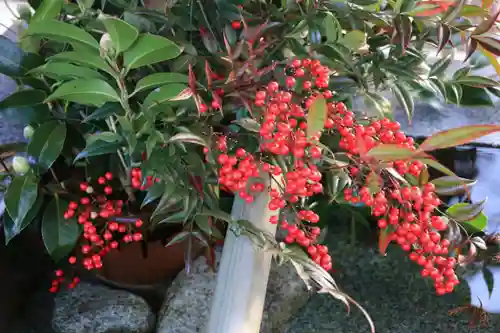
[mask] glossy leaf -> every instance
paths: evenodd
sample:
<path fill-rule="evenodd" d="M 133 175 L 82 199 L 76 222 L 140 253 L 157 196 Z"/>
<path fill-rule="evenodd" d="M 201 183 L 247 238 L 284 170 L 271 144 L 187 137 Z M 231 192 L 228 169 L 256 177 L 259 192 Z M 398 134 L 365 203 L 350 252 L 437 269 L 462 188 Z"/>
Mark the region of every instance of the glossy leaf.
<path fill-rule="evenodd" d="M 238 120 L 233 121 L 232 123 L 236 124 L 251 132 L 255 132 L 255 133 L 259 132 L 261 126 L 260 125 L 257 121 L 252 118 L 245 117 Z"/>
<path fill-rule="evenodd" d="M 98 72 L 92 69 L 67 63 L 59 62 L 50 62 L 38 67 L 33 69 L 28 72 L 28 74 L 43 75 L 55 80 L 62 80 L 83 78 L 99 78 L 104 79 L 104 77 Z"/>
<path fill-rule="evenodd" d="M 457 0 L 455 6 L 451 6 L 445 15 L 443 15 L 442 20 L 443 23 L 449 23 L 451 22 L 459 16 L 461 12 L 467 1 L 468 0 Z"/>
<path fill-rule="evenodd" d="M 472 55 L 476 50 L 478 46 L 478 43 L 476 39 L 474 38 L 470 38 L 467 43 L 466 48 L 466 54 L 463 62 L 465 63 Z"/>
<path fill-rule="evenodd" d="M 31 19 L 29 23 L 40 21 L 53 19 L 57 17 L 61 11 L 65 1 L 63 0 L 43 0 L 40 6 L 36 9 L 35 13 Z"/>
<path fill-rule="evenodd" d="M 178 133 L 170 138 L 167 142 L 168 143 L 177 142 L 192 143 L 200 145 L 207 146 L 208 148 L 208 144 L 205 139 L 195 134 L 191 133 Z"/>
<path fill-rule="evenodd" d="M 21 233 L 24 229 L 30 225 L 36 217 L 40 215 L 39 213 L 43 203 L 43 196 L 39 195 L 33 205 L 29 210 L 24 219 L 20 221 L 18 219 L 17 223 L 12 219 L 8 213 L 2 216 L 4 224 L 5 242 L 6 245 L 16 236 Z"/>
<path fill-rule="evenodd" d="M 482 269 L 483 277 L 486 283 L 490 297 L 494 289 L 494 276 L 493 274 L 488 267 L 483 267 Z"/>
<path fill-rule="evenodd" d="M 447 25 L 441 24 L 438 28 L 438 48 L 437 53 L 439 53 L 446 45 L 449 41 L 451 36 L 451 28 Z"/>
<path fill-rule="evenodd" d="M 113 115 L 120 115 L 120 116 L 124 114 L 124 111 L 120 103 L 114 102 L 115 103 L 111 102 L 105 104 L 101 107 L 93 111 L 92 112 L 91 114 L 84 118 L 83 122 L 89 122 L 95 120 L 102 120 L 107 118 Z"/>
<path fill-rule="evenodd" d="M 40 90 L 30 89 L 26 89 L 28 90 L 23 90 L 15 92 L 4 99 L 0 102 L 0 109 L 13 108 L 17 108 L 29 106 L 34 106 L 40 104 L 44 102 L 47 95 L 44 91 Z"/>
<path fill-rule="evenodd" d="M 76 244 L 81 232 L 79 227 L 75 218 L 68 219 L 64 219 L 64 213 L 67 209 L 68 203 L 55 196 L 46 208 L 42 222 L 42 236 L 46 249 L 53 259 L 56 262 L 62 259 L 69 254 Z"/>
<path fill-rule="evenodd" d="M 145 98 L 143 105 L 143 109 L 145 110 L 154 106 L 159 105 L 166 102 L 173 101 L 187 88 L 187 84 L 175 83 L 171 83 L 173 84 L 168 84 L 155 89 Z"/>
<path fill-rule="evenodd" d="M 428 155 L 426 157 L 424 154 L 424 157 L 418 157 L 415 159 L 419 160 L 425 164 L 441 172 L 446 175 L 454 177 L 458 177 L 454 172 L 445 166 L 443 165 L 432 157 Z"/>
<path fill-rule="evenodd" d="M 317 135 L 317 133 L 323 131 L 325 122 L 327 115 L 327 105 L 326 100 L 322 97 L 316 97 L 309 108 L 307 118 L 307 137 L 311 137 Z"/>
<path fill-rule="evenodd" d="M 436 193 L 440 195 L 445 195 L 449 196 L 456 195 L 463 193 L 469 188 L 476 184 L 477 182 L 476 180 L 472 180 L 464 178 L 453 176 L 444 176 L 432 180 L 431 183 L 435 185 L 436 189 Z"/>
<path fill-rule="evenodd" d="M 419 147 L 421 151 L 430 151 L 438 149 L 448 148 L 468 143 L 474 140 L 489 134 L 500 131 L 500 125 L 469 125 L 439 132 L 427 138 Z"/>
<path fill-rule="evenodd" d="M 430 68 L 429 77 L 435 77 L 439 76 L 444 73 L 451 63 L 453 59 L 451 54 L 449 54 L 445 56 L 436 61 Z"/>
<path fill-rule="evenodd" d="M 406 49 L 408 46 L 411 38 L 412 30 L 412 22 L 410 18 L 406 15 L 397 15 L 394 20 L 395 30 L 396 28 L 396 33 L 395 38 L 397 38 L 404 54 Z"/>
<path fill-rule="evenodd" d="M 105 60 L 98 55 L 90 52 L 80 51 L 70 51 L 58 53 L 48 58 L 49 61 L 65 61 L 77 64 L 86 66 L 92 68 L 101 70 L 112 75 L 115 75 L 115 73 L 111 66 L 107 64 Z"/>
<path fill-rule="evenodd" d="M 499 86 L 499 82 L 495 80 L 486 77 L 476 76 L 463 76 L 465 77 L 460 77 L 455 80 L 455 82 L 460 84 L 474 87 L 478 87 L 482 88 L 487 87 L 495 87 Z"/>
<path fill-rule="evenodd" d="M 119 102 L 120 98 L 118 94 L 113 87 L 112 87 L 105 81 L 98 79 L 79 79 L 61 84 L 46 100 L 53 100 L 60 99 L 85 105 L 94 105 L 98 107 L 102 106 L 107 102 Z"/>
<path fill-rule="evenodd" d="M 381 145 L 374 147 L 367 152 L 366 156 L 374 158 L 383 161 L 389 161 L 402 160 L 410 158 L 415 155 L 415 151 L 405 147 L 402 147 L 396 144 L 381 144 Z"/>
<path fill-rule="evenodd" d="M 364 102 L 368 109 L 375 109 L 380 119 L 386 118 L 392 118 L 392 107 L 390 101 L 386 98 L 377 94 L 370 92 L 366 92 L 364 96 Z"/>
<path fill-rule="evenodd" d="M 148 34 L 142 34 L 137 40 L 128 50 L 124 52 L 124 66 L 128 70 L 172 59 L 178 57 L 182 52 L 181 48 L 171 41 L 161 36 Z"/>
<path fill-rule="evenodd" d="M 410 123 L 413 117 L 414 107 L 414 101 L 412 96 L 410 92 L 407 88 L 407 87 L 400 83 L 395 82 L 392 88 L 392 90 L 396 98 L 401 106 L 404 110 Z"/>
<path fill-rule="evenodd" d="M 485 199 L 483 201 L 473 204 L 462 203 L 458 203 L 450 207 L 446 210 L 446 214 L 452 218 L 462 223 L 462 224 L 468 231 L 473 233 L 482 231 L 486 228 L 488 219 L 486 215 L 483 212 Z"/>
<path fill-rule="evenodd" d="M 161 183 L 155 183 L 149 188 L 148 189 L 146 195 L 141 204 L 141 208 L 160 198 L 166 191 L 166 187 L 165 184 Z"/>
<path fill-rule="evenodd" d="M 21 225 L 36 201 L 38 194 L 38 181 L 32 171 L 28 173 L 22 176 L 18 176 L 14 177 L 7 190 L 4 200 L 6 209 L 13 221 L 14 225 Z"/>
<path fill-rule="evenodd" d="M 497 56 L 500 56 L 500 41 L 492 37 L 486 36 L 474 36 L 474 37 L 470 39 L 477 43 L 479 43 L 481 47 L 482 47 L 493 54 Z"/>
<path fill-rule="evenodd" d="M 173 83 L 183 83 L 188 84 L 188 76 L 183 74 L 177 73 L 171 72 L 173 73 L 155 73 L 147 76 L 138 81 L 133 94 L 145 90 L 154 88 L 168 84 Z"/>
<path fill-rule="evenodd" d="M 109 34 L 116 52 L 120 53 L 128 49 L 135 42 L 139 35 L 139 31 L 135 27 L 128 23 L 124 21 L 117 18 L 108 16 L 102 20 L 106 29 Z"/>
<path fill-rule="evenodd" d="M 66 128 L 65 124 L 52 121 L 43 124 L 37 128 L 36 128 L 34 133 L 27 148 L 28 154 L 37 158 L 38 164 L 44 171 L 48 170 L 59 156 L 63 148 L 66 137 Z"/>
<path fill-rule="evenodd" d="M 42 37 L 70 43 L 75 49 L 82 46 L 99 51 L 99 43 L 88 33 L 82 29 L 75 26 L 75 25 L 56 20 L 44 20 L 42 21 L 30 23 L 28 28 L 25 32 L 24 36 L 29 36 Z"/>
<path fill-rule="evenodd" d="M 78 154 L 75 158 L 75 161 L 85 158 L 95 156 L 110 154 L 114 153 L 125 145 L 120 141 L 108 142 L 99 140 L 95 140 L 90 144 L 86 145 L 85 149 Z"/>

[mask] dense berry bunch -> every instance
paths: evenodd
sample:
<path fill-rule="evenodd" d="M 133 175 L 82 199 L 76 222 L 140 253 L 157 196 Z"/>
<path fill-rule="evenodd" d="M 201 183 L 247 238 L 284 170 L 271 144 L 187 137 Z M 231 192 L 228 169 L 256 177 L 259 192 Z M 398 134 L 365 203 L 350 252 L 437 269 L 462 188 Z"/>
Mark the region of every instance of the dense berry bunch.
<path fill-rule="evenodd" d="M 108 197 L 114 193 L 111 184 L 113 176 L 110 171 L 97 179 L 97 183 L 93 186 L 86 182 L 79 183 L 82 194 L 79 202 L 74 201 L 70 202 L 64 215 L 65 219 L 76 218 L 79 224 L 83 226 L 83 236 L 80 241 L 80 253 L 78 257 L 83 267 L 88 270 L 99 269 L 103 267 L 102 258 L 112 249 L 118 249 L 121 242 L 126 243 L 142 241 L 143 237 L 141 230 L 143 223 L 142 219 L 132 218 L 123 218 L 124 200 L 114 200 Z M 143 185 L 140 169 L 132 169 L 131 175 L 133 188 L 142 188 L 150 183 L 149 179 Z M 69 282 L 60 269 L 55 272 L 56 276 L 52 283 L 50 292 L 57 292 L 62 283 Z M 73 277 L 67 287 L 72 288 L 79 282 L 79 277 Z M 77 256 L 71 256 L 68 260 L 71 265 L 76 264 Z M 133 185 L 136 181 L 141 181 L 138 187 Z"/>
<path fill-rule="evenodd" d="M 447 229 L 447 221 L 433 214 L 440 202 L 431 183 L 421 187 L 403 187 L 400 182 L 389 174 L 375 174 L 371 165 L 363 157 L 363 153 L 380 144 L 394 144 L 411 149 L 416 149 L 412 138 L 406 136 L 400 129 L 399 123 L 386 119 L 373 121 L 364 126 L 358 123 L 353 112 L 349 111 L 343 103 L 331 101 L 334 93 L 328 90 L 330 71 L 317 60 L 304 59 L 300 60 L 295 59 L 287 66 L 282 84 L 272 80 L 264 89 L 257 91 L 253 102 L 256 108 L 255 116 L 260 123 L 259 138 L 261 143 L 259 153 L 253 155 L 240 148 L 229 153 L 226 137 L 220 136 L 216 146 L 221 153 L 218 158 L 220 184 L 227 190 L 237 193 L 247 202 L 253 202 L 253 195 L 264 190 L 264 185 L 259 179 L 259 172 L 267 173 L 282 185 L 280 190 L 270 189 L 269 209 L 273 211 L 284 209 L 294 212 L 293 222 L 286 219 L 291 214 L 278 213 L 269 220 L 287 231 L 286 243 L 296 243 L 306 248 L 312 259 L 327 270 L 331 269 L 332 263 L 326 246 L 316 244 L 321 229 L 313 225 L 319 221 L 319 216 L 304 205 L 305 200 L 323 191 L 321 173 L 318 167 L 322 154 L 319 142 L 322 133 L 308 133 L 307 116 L 315 98 L 320 96 L 326 99 L 328 112 L 324 125 L 326 132 L 340 134 L 339 148 L 345 150 L 351 162 L 348 169 L 353 181 L 353 187 L 345 190 L 345 200 L 354 203 L 362 203 L 370 207 L 374 216 L 379 217 L 378 226 L 389 233 L 389 239 L 398 243 L 404 250 L 409 252 L 410 259 L 423 266 L 422 276 L 429 276 L 434 279 L 436 290 L 439 295 L 451 292 L 459 281 L 454 271 L 456 260 L 448 255 L 450 251 L 450 242 L 442 238 L 441 233 Z M 422 162 L 401 160 L 388 165 L 396 170 L 402 176 L 408 174 L 418 177 L 426 167 Z M 268 164 L 265 160 L 270 156 L 277 156 L 288 163 L 287 170 Z M 374 180 L 379 184 L 376 191 L 367 184 Z"/>

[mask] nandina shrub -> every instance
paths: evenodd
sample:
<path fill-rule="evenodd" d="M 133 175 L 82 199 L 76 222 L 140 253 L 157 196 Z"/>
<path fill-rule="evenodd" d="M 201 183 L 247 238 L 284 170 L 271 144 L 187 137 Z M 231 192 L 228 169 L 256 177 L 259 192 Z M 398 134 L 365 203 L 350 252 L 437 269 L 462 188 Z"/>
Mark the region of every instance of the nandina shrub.
<path fill-rule="evenodd" d="M 18 81 L 20 89 L 1 102 L 1 108 L 28 106 L 37 108 L 24 132 L 28 142 L 3 147 L 6 211 L 2 217 L 7 243 L 36 219 L 41 219 L 41 233 L 47 250 L 57 263 L 98 271 L 107 252 L 131 242 L 146 242 L 162 234 L 164 225 L 175 225 L 169 245 L 183 241 L 190 247 L 195 240 L 208 248 L 224 238 L 221 223 L 229 225 L 228 231 L 248 236 L 258 245 L 294 263 L 301 274 L 308 274 L 322 288 L 345 302 L 353 300 L 339 291 L 327 272 L 335 266 L 326 246 L 319 243 L 321 228 L 329 222 L 320 220 L 318 198 L 327 198 L 330 205 L 362 206 L 376 218 L 380 250 L 384 255 L 389 242 L 397 242 L 434 282 L 437 295 L 452 292 L 460 277 L 456 268 L 493 257 L 482 234 L 487 219 L 482 212 L 483 202 L 446 207 L 438 196 L 465 193 L 475 182 L 458 177 L 427 154 L 435 150 L 465 143 L 497 130 L 498 126 L 486 125 L 460 128 L 436 134 L 417 146 L 391 118 L 390 103 L 380 92 L 389 88 L 410 118 L 414 111 L 414 96 L 441 96 L 446 102 L 468 104 L 468 96 L 491 105 L 490 93 L 498 94 L 498 82 L 472 74 L 470 67 L 462 67 L 450 78 L 446 72 L 452 58 L 453 38 L 472 29 L 466 57 L 476 57 L 479 44 L 490 58 L 499 54 L 496 38 L 486 33 L 495 23 L 496 14 L 477 24 L 461 17 L 465 2 L 443 5 L 425 2 L 402 1 L 382 9 L 373 7 L 376 1 L 354 1 L 342 6 L 323 1 L 281 2 L 167 2 L 164 13 L 139 6 L 95 1 L 93 5 L 60 1 L 33 2 L 35 15 L 25 15 L 28 26 L 19 43 L 25 51 L 21 67 L 3 73 Z M 278 224 L 286 234 L 283 245 L 246 221 L 236 221 L 223 208 L 223 194 L 251 204 L 257 195 L 270 195 L 269 209 L 275 213 L 268 223 Z M 73 288 L 79 280 L 72 268 L 56 271 L 51 290 L 56 292 L 63 284 Z M 424 43 L 434 44 L 441 58 L 429 66 Z M 365 110 L 352 109 L 354 96 L 364 97 Z M 436 168 L 443 176 L 430 180 L 428 168 Z M 11 165 L 4 162 L 6 155 L 16 155 Z M 473 6 L 479 16 L 488 14 Z"/>

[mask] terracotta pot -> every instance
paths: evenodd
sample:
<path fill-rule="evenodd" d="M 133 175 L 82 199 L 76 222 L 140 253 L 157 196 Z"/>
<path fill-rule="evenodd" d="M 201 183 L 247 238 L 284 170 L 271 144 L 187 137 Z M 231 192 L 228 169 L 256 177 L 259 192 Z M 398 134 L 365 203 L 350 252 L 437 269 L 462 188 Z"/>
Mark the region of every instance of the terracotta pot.
<path fill-rule="evenodd" d="M 143 243 L 132 243 L 128 244 L 119 250 L 113 250 L 103 257 L 103 267 L 100 271 L 98 277 L 108 283 L 120 288 L 132 290 L 150 289 L 155 286 L 168 284 L 185 266 L 184 256 L 186 243 L 182 242 L 166 247 L 159 241 L 147 243 L 147 251 L 143 251 Z M 201 252 L 202 248 L 200 244 L 193 241 L 193 249 L 192 253 L 196 258 Z M 146 257 L 143 253 L 147 252 Z"/>

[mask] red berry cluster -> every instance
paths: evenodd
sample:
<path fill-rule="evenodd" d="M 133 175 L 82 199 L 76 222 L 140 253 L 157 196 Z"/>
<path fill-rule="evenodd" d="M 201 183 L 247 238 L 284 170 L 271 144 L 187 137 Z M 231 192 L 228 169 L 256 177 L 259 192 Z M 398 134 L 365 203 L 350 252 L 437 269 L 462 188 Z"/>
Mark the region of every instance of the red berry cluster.
<path fill-rule="evenodd" d="M 409 255 L 410 259 L 423 266 L 422 276 L 429 276 L 434 279 L 436 291 L 440 295 L 453 291 L 458 279 L 454 271 L 456 260 L 449 256 L 450 242 L 442 238 L 440 233 L 448 228 L 445 220 L 433 214 L 440 202 L 431 183 L 420 187 L 402 187 L 398 180 L 384 174 L 374 174 L 373 169 L 363 158 L 363 153 L 380 144 L 394 144 L 415 150 L 414 141 L 400 130 L 400 124 L 387 119 L 373 121 L 366 125 L 358 124 L 354 115 L 344 104 L 331 101 L 334 93 L 328 89 L 330 71 L 317 60 L 305 59 L 301 60 L 295 59 L 285 70 L 286 77 L 282 86 L 276 81 L 270 82 L 265 89 L 256 92 L 254 102 L 261 125 L 259 133 L 261 141 L 259 159 L 240 148 L 229 154 L 226 136 L 219 137 L 216 148 L 223 152 L 219 157 L 219 182 L 228 190 L 238 194 L 248 202 L 252 202 L 254 193 L 264 191 L 263 184 L 256 181 L 259 171 L 268 173 L 272 177 L 283 176 L 282 191 L 271 189 L 269 206 L 270 210 L 289 208 L 296 212 L 295 223 L 289 223 L 279 214 L 271 217 L 270 223 L 278 223 L 287 232 L 286 243 L 296 243 L 306 248 L 313 260 L 328 270 L 333 266 L 326 246 L 316 244 L 320 229 L 312 226 L 319 221 L 319 216 L 311 210 L 298 205 L 312 196 L 323 191 L 321 174 L 317 166 L 322 156 L 319 140 L 322 133 L 307 134 L 307 117 L 309 109 L 317 97 L 322 96 L 327 100 L 328 114 L 324 124 L 327 131 L 341 134 L 340 148 L 346 151 L 351 161 L 349 171 L 354 181 L 353 187 L 345 190 L 345 200 L 354 203 L 362 203 L 372 208 L 373 215 L 381 218 L 377 226 L 390 232 L 390 239 L 397 242 Z M 399 160 L 390 164 L 400 175 L 410 174 L 417 178 L 426 166 L 420 161 Z M 278 166 L 272 166 L 264 161 L 267 155 L 277 155 L 291 161 L 286 173 Z M 373 190 L 367 185 L 374 176 L 379 183 L 379 190 Z"/>
<path fill-rule="evenodd" d="M 120 241 L 127 243 L 140 241 L 144 238 L 140 229 L 143 224 L 143 220 L 137 219 L 120 223 L 115 220 L 122 216 L 124 204 L 123 200 L 115 200 L 108 198 L 113 192 L 113 187 L 109 184 L 113 180 L 113 176 L 111 172 L 107 172 L 104 176 L 99 177 L 95 187 L 86 182 L 80 183 L 80 190 L 85 194 L 80 198 L 79 203 L 75 201 L 70 202 L 64 216 L 65 219 L 70 219 L 76 217 L 79 224 L 83 226 L 83 236 L 80 249 L 81 255 L 80 261 L 86 270 L 99 269 L 103 267 L 102 258 L 112 249 L 118 249 Z M 55 272 L 56 277 L 53 281 L 50 290 L 52 292 L 57 292 L 61 284 L 66 281 L 64 277 L 64 272 L 60 269 Z M 72 288 L 79 282 L 78 277 L 74 277 L 67 287 Z M 70 264 L 76 264 L 78 258 L 72 255 L 68 260 Z M 102 188 L 102 193 L 99 193 L 94 189 L 98 187 Z M 133 173 L 137 176 L 137 170 Z"/>
<path fill-rule="evenodd" d="M 147 189 L 153 185 L 156 181 L 156 183 L 161 182 L 161 178 L 155 178 L 152 176 L 146 176 L 146 177 L 145 181 L 143 178 L 142 171 L 140 168 L 132 168 L 131 171 L 130 175 L 131 179 L 131 184 L 132 188 L 137 189 L 143 191 Z"/>
<path fill-rule="evenodd" d="M 359 159 L 360 147 L 367 150 L 381 144 L 395 144 L 412 150 L 416 149 L 412 138 L 407 137 L 400 129 L 400 124 L 387 119 L 372 122 L 367 125 L 356 124 L 353 113 L 347 110 L 342 103 L 330 103 L 329 108 L 328 127 L 336 130 L 341 134 L 340 147 L 352 154 L 350 159 L 357 162 L 349 170 L 352 177 L 360 187 L 356 192 L 352 188 L 344 189 L 344 199 L 352 203 L 362 203 L 372 208 L 372 215 L 383 218 L 378 220 L 378 226 L 382 229 L 391 228 L 390 240 L 396 241 L 404 251 L 410 252 L 408 257 L 423 267 L 421 273 L 423 277 L 430 276 L 434 281 L 437 294 L 441 295 L 452 292 L 459 281 L 454 271 L 456 260 L 452 257 L 448 257 L 450 250 L 450 242 L 446 239 L 442 239 L 440 232 L 444 231 L 449 227 L 444 219 L 433 214 L 441 203 L 436 194 L 434 185 L 429 183 L 420 188 L 416 186 L 410 187 L 402 187 L 398 182 L 392 181 L 384 185 L 382 179 L 377 175 L 382 185 L 379 191 L 372 194 L 368 186 L 363 186 L 367 179 L 372 173 L 372 168 Z M 400 175 L 410 174 L 418 178 L 425 166 L 420 160 L 412 161 L 400 160 L 388 165 L 398 171 Z"/>
<path fill-rule="evenodd" d="M 261 122 L 260 134 L 261 142 L 260 153 L 290 157 L 294 161 L 285 173 L 280 166 L 274 166 L 256 158 L 240 148 L 232 154 L 227 153 L 227 143 L 225 139 L 220 139 L 216 146 L 225 153 L 219 156 L 219 182 L 227 189 L 238 194 L 247 202 L 253 202 L 253 193 L 264 191 L 264 184 L 254 180 L 259 178 L 259 171 L 267 173 L 272 177 L 283 176 L 282 191 L 274 189 L 270 190 L 269 210 L 275 211 L 291 206 L 296 212 L 295 223 L 290 223 L 280 214 L 270 217 L 270 223 L 279 224 L 281 228 L 287 231 L 285 242 L 289 244 L 296 243 L 306 248 L 313 260 L 327 270 L 332 269 L 332 261 L 326 246 L 316 244 L 321 229 L 312 225 L 319 222 L 319 216 L 310 209 L 299 209 L 295 206 L 304 198 L 308 198 L 323 191 L 321 180 L 322 176 L 316 164 L 323 154 L 318 144 L 320 133 L 308 138 L 306 120 L 308 108 L 312 105 L 314 98 L 321 95 L 330 99 L 334 94 L 327 89 L 329 80 L 329 70 L 316 60 L 304 59 L 306 60 L 294 60 L 286 70 L 287 75 L 283 87 L 276 81 L 270 82 L 265 89 L 256 92 L 254 104 L 258 109 Z M 292 91 L 300 84 L 308 96 L 299 99 Z"/>

